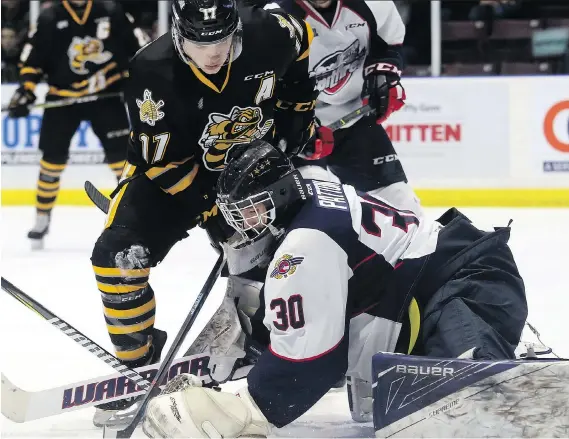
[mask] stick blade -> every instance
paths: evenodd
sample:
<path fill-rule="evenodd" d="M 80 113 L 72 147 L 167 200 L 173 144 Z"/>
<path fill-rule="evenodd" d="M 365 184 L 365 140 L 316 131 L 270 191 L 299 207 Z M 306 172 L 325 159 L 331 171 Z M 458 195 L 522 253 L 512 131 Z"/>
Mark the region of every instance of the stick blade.
<path fill-rule="evenodd" d="M 21 389 L 15 385 L 3 374 L 1 374 L 1 413 L 7 418 L 18 423 L 22 423 L 26 421 L 27 414 L 29 403 L 29 393 L 26 391 Z"/>
<path fill-rule="evenodd" d="M 90 181 L 86 181 L 84 185 L 85 191 L 90 199 L 100 210 L 106 214 L 108 212 L 110 205 L 110 199 L 100 192 Z"/>

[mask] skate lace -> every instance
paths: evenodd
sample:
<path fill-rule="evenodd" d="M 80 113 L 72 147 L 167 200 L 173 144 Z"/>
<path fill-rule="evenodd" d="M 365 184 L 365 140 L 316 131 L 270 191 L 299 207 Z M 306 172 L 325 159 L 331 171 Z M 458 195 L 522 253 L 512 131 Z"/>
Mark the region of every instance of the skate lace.
<path fill-rule="evenodd" d="M 526 325 L 530 330 L 536 337 L 541 346 L 534 342 L 522 342 L 525 346 L 527 352 L 519 354 L 519 358 L 526 359 L 534 359 L 540 356 L 550 354 L 561 360 L 561 357 L 554 352 L 552 348 L 547 345 L 541 340 L 541 336 L 539 332 L 536 327 L 532 325 L 529 321 L 526 321 Z"/>

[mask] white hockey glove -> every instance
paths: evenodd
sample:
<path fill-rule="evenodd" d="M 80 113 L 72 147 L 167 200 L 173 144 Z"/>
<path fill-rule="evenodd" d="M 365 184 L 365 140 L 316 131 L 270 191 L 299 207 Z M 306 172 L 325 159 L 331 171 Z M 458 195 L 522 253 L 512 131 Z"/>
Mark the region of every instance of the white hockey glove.
<path fill-rule="evenodd" d="M 201 387 L 201 380 L 193 375 L 183 374 L 174 379 L 159 396 L 149 402 L 142 427 L 145 434 L 151 438 L 226 438 L 246 436 L 267 437 L 270 430 L 270 424 L 261 412 L 250 395 L 246 387 L 234 394 Z"/>

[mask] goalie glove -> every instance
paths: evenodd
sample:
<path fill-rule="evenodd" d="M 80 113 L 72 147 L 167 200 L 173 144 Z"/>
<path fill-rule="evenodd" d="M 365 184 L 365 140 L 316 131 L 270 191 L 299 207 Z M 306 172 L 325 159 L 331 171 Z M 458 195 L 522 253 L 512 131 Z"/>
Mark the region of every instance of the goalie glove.
<path fill-rule="evenodd" d="M 364 69 L 364 84 L 362 94 L 362 98 L 367 99 L 370 106 L 375 109 L 377 119 L 377 123 L 381 124 L 394 112 L 400 110 L 405 103 L 406 96 L 405 91 L 400 83 L 401 75 L 401 71 L 394 65 L 387 63 L 378 62 L 367 65 Z"/>
<path fill-rule="evenodd" d="M 201 381 L 198 377 L 183 373 L 170 382 L 161 395 L 151 400 L 147 408 L 142 427 L 145 434 L 151 438 L 211 438 L 251 436 L 262 437 L 267 437 L 270 430 L 270 424 L 257 406 L 246 387 L 235 394 L 202 387 Z"/>

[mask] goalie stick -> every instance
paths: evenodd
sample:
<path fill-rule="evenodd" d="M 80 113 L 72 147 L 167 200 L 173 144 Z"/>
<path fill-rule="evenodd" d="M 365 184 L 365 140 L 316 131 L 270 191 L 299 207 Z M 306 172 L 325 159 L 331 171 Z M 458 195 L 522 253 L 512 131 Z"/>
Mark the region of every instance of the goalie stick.
<path fill-rule="evenodd" d="M 1 386 L 2 414 L 12 421 L 21 423 L 66 413 L 100 404 L 140 395 L 145 391 L 132 381 L 119 374 L 114 374 L 96 377 L 77 382 L 38 391 L 27 391 L 19 387 L 10 381 L 7 376 L 1 374 Z M 161 381 L 161 387 L 181 373 L 191 373 L 202 378 L 204 385 L 211 382 L 208 366 L 209 362 L 209 356 L 200 354 L 176 359 L 168 371 L 167 381 Z M 135 368 L 136 372 L 151 381 L 158 370 L 159 364 L 155 364 Z"/>

